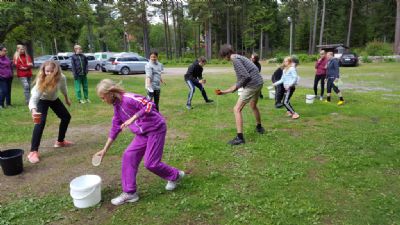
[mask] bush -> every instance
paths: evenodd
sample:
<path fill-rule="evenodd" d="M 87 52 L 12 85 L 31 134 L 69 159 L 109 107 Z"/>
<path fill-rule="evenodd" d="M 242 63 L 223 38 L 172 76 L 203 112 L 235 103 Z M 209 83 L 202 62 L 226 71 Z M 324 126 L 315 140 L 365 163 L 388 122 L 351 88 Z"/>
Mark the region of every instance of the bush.
<path fill-rule="evenodd" d="M 361 61 L 364 63 L 371 63 L 372 62 L 367 55 L 365 55 L 361 57 Z"/>
<path fill-rule="evenodd" d="M 397 61 L 393 58 L 384 58 L 384 62 L 395 62 Z"/>
<path fill-rule="evenodd" d="M 373 56 L 377 56 L 392 55 L 393 53 L 391 44 L 375 41 L 367 43 L 365 50 L 368 55 Z"/>

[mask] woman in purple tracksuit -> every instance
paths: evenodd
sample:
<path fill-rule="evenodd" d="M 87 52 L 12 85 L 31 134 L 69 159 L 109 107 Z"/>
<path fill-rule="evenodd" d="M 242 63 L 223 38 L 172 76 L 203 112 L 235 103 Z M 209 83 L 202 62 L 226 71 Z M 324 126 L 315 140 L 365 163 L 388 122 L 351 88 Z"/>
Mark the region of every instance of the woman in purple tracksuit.
<path fill-rule="evenodd" d="M 110 130 L 108 139 L 103 149 L 95 154 L 102 158 L 123 128 L 128 128 L 136 135 L 132 142 L 126 149 L 122 158 L 122 168 L 121 181 L 123 191 L 121 195 L 111 200 L 112 204 L 119 205 L 128 202 L 134 202 L 138 200 L 136 184 L 136 177 L 139 164 L 144 156 L 144 166 L 149 170 L 167 181 L 166 190 L 174 190 L 177 185 L 177 181 L 184 177 L 185 173 L 162 162 L 161 161 L 167 128 L 163 116 L 156 110 L 153 102 L 148 101 L 146 97 L 132 93 L 127 93 L 120 85 L 109 79 L 103 79 L 97 86 L 97 95 L 105 102 L 114 106 L 114 115 L 112 121 L 112 126 Z"/>
<path fill-rule="evenodd" d="M 6 106 L 11 106 L 11 90 L 13 77 L 13 73 L 12 62 L 7 56 L 7 50 L 5 46 L 1 45 L 0 46 L 0 110 Z"/>

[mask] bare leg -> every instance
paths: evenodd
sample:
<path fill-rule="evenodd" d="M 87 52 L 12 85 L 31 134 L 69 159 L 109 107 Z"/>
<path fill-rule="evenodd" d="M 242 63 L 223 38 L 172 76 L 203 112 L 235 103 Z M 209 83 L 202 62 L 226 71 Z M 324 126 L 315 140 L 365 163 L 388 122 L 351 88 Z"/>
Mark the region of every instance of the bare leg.
<path fill-rule="evenodd" d="M 243 125 L 242 110 L 246 103 L 244 102 L 239 98 L 236 104 L 233 109 L 234 111 L 236 125 L 237 131 L 237 133 L 243 133 Z"/>

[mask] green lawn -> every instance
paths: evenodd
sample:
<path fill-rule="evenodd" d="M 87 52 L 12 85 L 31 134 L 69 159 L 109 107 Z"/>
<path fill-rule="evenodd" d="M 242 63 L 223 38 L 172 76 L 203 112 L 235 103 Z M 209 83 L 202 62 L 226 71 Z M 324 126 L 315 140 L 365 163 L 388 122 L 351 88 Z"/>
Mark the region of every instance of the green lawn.
<path fill-rule="evenodd" d="M 168 86 L 162 88 L 160 110 L 167 119 L 169 131 L 164 154 L 164 161 L 179 168 L 193 170 L 191 174 L 184 179 L 177 190 L 171 193 L 164 190 L 165 182 L 141 167 L 138 176 L 138 192 L 141 199 L 136 203 L 113 207 L 109 200 L 120 193 L 120 156 L 133 137 L 129 132 L 122 133 L 99 168 L 92 168 L 89 158 L 105 143 L 112 114 L 112 107 L 103 103 L 95 95 L 95 87 L 100 79 L 109 78 L 123 81 L 123 86 L 130 91 L 144 94 L 144 76 L 121 76 L 90 72 L 89 79 L 91 104 L 80 105 L 75 102 L 70 108 L 72 119 L 68 135 L 85 139 L 71 149 L 58 151 L 49 150 L 42 153 L 42 162 L 37 165 L 30 165 L 25 161 L 26 173 L 11 178 L 0 174 L 0 224 L 213 224 L 400 224 L 400 80 L 399 75 L 400 63 L 383 63 L 378 64 L 367 64 L 354 68 L 340 68 L 345 83 L 354 85 L 354 89 L 343 89 L 346 105 L 337 107 L 335 94 L 331 105 L 318 101 L 311 105 L 305 104 L 305 94 L 312 94 L 312 89 L 299 87 L 293 97 L 292 104 L 301 117 L 297 121 L 287 118 L 283 109 L 274 109 L 272 100 L 266 99 L 260 100 L 259 105 L 266 134 L 258 135 L 255 131 L 255 121 L 250 108 L 244 108 L 244 131 L 247 144 L 233 148 L 225 143 L 236 135 L 232 110 L 238 95 L 215 96 L 212 91 L 217 88 L 227 88 L 235 82 L 235 76 L 229 73 L 208 76 L 206 90 L 215 103 L 208 105 L 203 103 L 200 92 L 196 91 L 193 102 L 194 109 L 189 111 L 185 107 L 187 88 L 181 76 L 164 76 Z M 14 107 L 0 111 L 0 147 L 9 146 L 29 145 L 32 129 L 32 123 L 27 107 L 23 105 L 23 96 L 20 82 L 14 79 L 12 96 Z M 103 176 L 102 203 L 93 208 L 80 210 L 74 208 L 69 192 L 69 181 L 76 176 L 89 172 Z M 50 112 L 43 139 L 52 141 L 56 136 L 58 121 L 54 114 Z M 299 67 L 301 78 L 313 79 L 313 64 L 304 64 Z M 74 99 L 72 74 L 67 72 L 70 97 Z M 272 74 L 275 65 L 263 65 L 263 74 Z M 357 86 L 368 87 L 369 91 L 359 91 Z M 93 127 L 98 126 L 98 131 L 84 132 Z M 50 170 L 63 170 L 62 174 L 56 174 Z"/>

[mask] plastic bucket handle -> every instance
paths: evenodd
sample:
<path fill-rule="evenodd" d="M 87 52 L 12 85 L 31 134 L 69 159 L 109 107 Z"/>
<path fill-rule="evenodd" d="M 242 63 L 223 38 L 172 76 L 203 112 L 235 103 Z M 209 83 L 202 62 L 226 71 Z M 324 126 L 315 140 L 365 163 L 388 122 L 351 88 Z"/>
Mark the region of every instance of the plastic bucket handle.
<path fill-rule="evenodd" d="M 77 198 L 73 196 L 72 191 L 71 189 L 70 194 L 73 198 L 73 199 L 77 200 L 81 200 L 88 197 L 89 195 L 93 194 L 97 187 L 96 185 L 90 192 L 83 197 Z"/>

